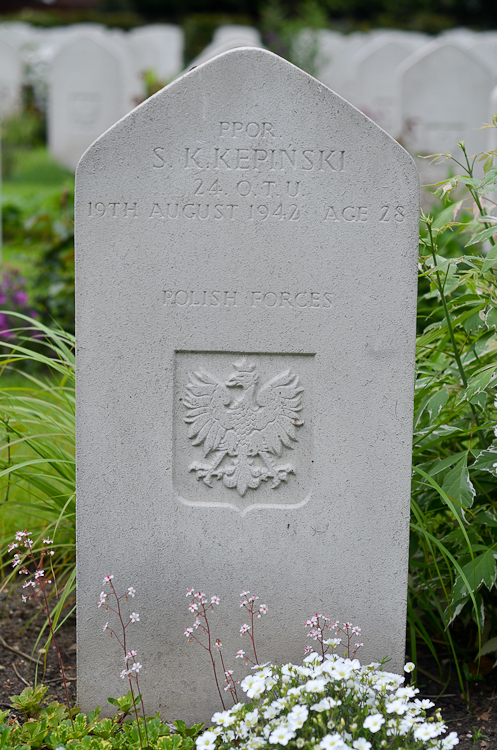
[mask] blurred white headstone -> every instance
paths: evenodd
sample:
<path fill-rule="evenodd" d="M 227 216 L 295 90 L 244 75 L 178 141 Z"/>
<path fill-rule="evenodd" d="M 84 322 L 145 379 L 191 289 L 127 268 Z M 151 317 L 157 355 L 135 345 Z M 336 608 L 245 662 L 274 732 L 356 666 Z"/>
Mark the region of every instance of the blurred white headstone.
<path fill-rule="evenodd" d="M 470 50 L 450 42 L 436 41 L 415 53 L 404 61 L 399 68 L 399 82 L 401 94 L 402 141 L 413 154 L 426 154 L 457 151 L 457 141 L 465 140 L 469 155 L 486 149 L 487 132 L 479 129 L 488 121 L 489 100 L 493 84 L 493 75 L 489 68 L 472 54 Z"/>
<path fill-rule="evenodd" d="M 78 35 L 59 50 L 52 61 L 49 84 L 48 143 L 52 156 L 70 168 L 75 168 L 81 156 L 91 143 L 129 110 L 125 77 L 126 69 L 122 58 L 111 45 L 101 38 Z"/>
<path fill-rule="evenodd" d="M 401 126 L 399 92 L 397 86 L 397 72 L 400 64 L 414 51 L 414 47 L 408 38 L 404 38 L 400 35 L 394 36 L 390 34 L 387 38 L 379 36 L 354 55 L 351 62 L 355 84 L 351 99 L 354 104 L 390 134 L 396 136 L 400 133 Z"/>
<path fill-rule="evenodd" d="M 183 31 L 179 26 L 162 24 L 158 24 L 136 28 L 130 31 L 127 36 L 127 43 L 135 59 L 135 64 L 140 73 L 150 70 L 154 72 L 160 81 L 168 81 L 180 72 L 183 66 Z"/>
<path fill-rule="evenodd" d="M 21 58 L 17 49 L 0 37 L 0 119 L 5 117 L 15 112 L 20 105 L 22 74 Z"/>

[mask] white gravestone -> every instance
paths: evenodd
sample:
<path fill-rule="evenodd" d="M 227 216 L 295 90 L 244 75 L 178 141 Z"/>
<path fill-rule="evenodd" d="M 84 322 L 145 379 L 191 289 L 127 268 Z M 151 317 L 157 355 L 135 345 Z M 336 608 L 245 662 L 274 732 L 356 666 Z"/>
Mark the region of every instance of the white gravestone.
<path fill-rule="evenodd" d="M 225 27 L 220 27 L 216 32 L 211 43 L 192 61 L 188 64 L 188 70 L 198 66 L 219 55 L 231 50 L 243 47 L 262 47 L 259 33 L 253 27 L 230 25 Z"/>
<path fill-rule="evenodd" d="M 151 69 L 161 81 L 167 81 L 179 73 L 183 66 L 183 33 L 181 27 L 165 24 L 157 24 L 137 28 L 130 31 L 127 36 L 127 43 L 135 59 L 135 66 L 142 73 Z"/>
<path fill-rule="evenodd" d="M 131 603 L 141 622 L 127 631 L 129 646 L 137 649 L 143 668 L 140 678 L 147 711 L 188 721 L 207 720 L 219 706 L 208 657 L 182 633 L 192 620 L 184 593 L 193 586 L 222 598 L 212 621 L 230 668 L 238 664 L 240 677 L 248 670 L 233 659 L 237 650 L 248 646 L 240 636 L 239 592 L 246 587 L 270 607 L 267 619 L 258 624 L 261 659 L 300 662 L 305 652 L 303 621 L 318 610 L 363 626 L 364 660 L 389 655 L 392 669 L 402 670 L 405 640 L 418 235 L 419 182 L 412 158 L 368 118 L 314 79 L 269 51 L 247 48 L 229 52 L 182 76 L 124 118 L 85 153 L 76 175 L 78 556 L 78 704 L 87 709 L 123 691 L 119 649 L 101 630 L 108 617 L 96 604 L 104 575 L 113 573 L 119 590 L 133 584 L 138 593 Z"/>
<path fill-rule="evenodd" d="M 401 93 L 402 140 L 411 153 L 420 154 L 440 153 L 445 151 L 456 152 L 457 142 L 465 139 L 469 155 L 486 150 L 487 132 L 480 129 L 488 120 L 488 105 L 493 84 L 493 74 L 484 63 L 474 57 L 470 50 L 449 42 L 433 42 L 407 58 L 399 68 L 399 82 Z"/>
<path fill-rule="evenodd" d="M 20 100 L 22 76 L 22 68 L 20 55 L 16 48 L 7 42 L 0 38 L 0 119 L 14 113 L 20 107 Z"/>
<path fill-rule="evenodd" d="M 398 136 L 400 129 L 400 105 L 398 93 L 396 76 L 399 65 L 414 51 L 414 46 L 408 37 L 400 35 L 396 36 L 378 37 L 353 56 L 351 63 L 354 74 L 355 88 L 353 98 L 353 103 L 391 135 Z"/>
<path fill-rule="evenodd" d="M 70 168 L 75 168 L 81 156 L 91 143 L 130 110 L 127 100 L 124 62 L 117 52 L 103 39 L 82 36 L 73 39 L 56 54 L 52 61 L 49 84 L 48 129 L 48 145 L 52 156 Z"/>

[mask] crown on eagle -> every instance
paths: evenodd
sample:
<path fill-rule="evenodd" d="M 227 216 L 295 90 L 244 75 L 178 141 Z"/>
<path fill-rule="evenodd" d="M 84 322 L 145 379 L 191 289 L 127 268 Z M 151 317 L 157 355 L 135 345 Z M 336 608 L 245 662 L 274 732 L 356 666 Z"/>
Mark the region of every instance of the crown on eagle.
<path fill-rule="evenodd" d="M 248 361 L 246 357 L 244 357 L 238 362 L 233 364 L 234 368 L 241 373 L 248 373 L 252 372 L 256 369 L 256 365 Z"/>

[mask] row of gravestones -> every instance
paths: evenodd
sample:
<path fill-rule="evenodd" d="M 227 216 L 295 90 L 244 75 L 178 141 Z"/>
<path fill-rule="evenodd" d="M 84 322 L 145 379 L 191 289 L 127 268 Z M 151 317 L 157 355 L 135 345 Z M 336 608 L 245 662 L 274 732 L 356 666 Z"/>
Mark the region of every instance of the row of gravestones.
<path fill-rule="evenodd" d="M 386 30 L 364 34 L 343 35 L 324 30 L 308 42 L 316 45 L 315 63 L 317 78 L 352 103 L 408 148 L 413 153 L 435 153 L 453 149 L 456 142 L 465 138 L 471 154 L 494 147 L 493 131 L 481 130 L 496 108 L 494 88 L 497 84 L 497 33 L 474 33 L 466 30 L 450 33 L 433 40 L 422 34 Z M 182 69 L 182 33 L 179 27 L 164 25 L 139 28 L 127 33 L 89 24 L 82 24 L 60 29 L 36 29 L 25 24 L 4 24 L 0 29 L 0 106 L 4 113 L 13 110 L 18 102 L 24 67 L 36 85 L 43 78 L 47 97 L 49 145 L 53 156 L 73 169 L 85 149 L 100 135 L 144 98 L 143 71 L 154 70 L 159 79 L 171 79 Z M 241 46 L 261 47 L 259 33 L 250 27 L 227 26 L 219 28 L 212 42 L 190 66 L 196 66 L 222 52 Z"/>

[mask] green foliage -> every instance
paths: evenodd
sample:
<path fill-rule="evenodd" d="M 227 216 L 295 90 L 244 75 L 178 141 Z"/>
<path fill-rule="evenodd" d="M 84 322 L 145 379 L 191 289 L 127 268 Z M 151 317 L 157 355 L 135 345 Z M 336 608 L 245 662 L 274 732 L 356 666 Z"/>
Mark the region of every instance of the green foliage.
<path fill-rule="evenodd" d="M 187 16 L 183 22 L 184 40 L 184 59 L 186 65 L 199 55 L 212 40 L 213 35 L 215 31 L 220 25 L 233 24 L 251 25 L 254 21 L 249 16 L 242 14 L 221 13 L 217 12 L 218 8 L 209 13 L 193 13 Z"/>
<path fill-rule="evenodd" d="M 70 720 L 67 707 L 61 703 L 53 702 L 42 708 L 48 687 L 39 685 L 36 689 L 27 688 L 18 696 L 12 696 L 12 706 L 25 716 L 23 722 L 8 720 L 8 711 L 0 712 L 0 750 L 34 750 L 38 748 L 76 747 L 87 750 L 133 749 L 142 747 L 137 721 L 126 719 L 132 704 L 131 692 L 117 699 L 109 698 L 111 704 L 121 709 L 113 718 L 100 718 L 100 706 L 86 715 L 80 712 L 78 708 L 72 710 L 73 724 Z M 158 715 L 146 718 L 146 732 L 149 750 L 193 750 L 195 739 L 204 724 L 194 725 L 189 729 L 183 721 L 175 722 L 175 730 L 161 720 Z M 142 737 L 144 733 L 145 721 L 139 718 Z"/>
<path fill-rule="evenodd" d="M 33 108 L 24 108 L 21 112 L 13 114 L 1 121 L 2 157 L 2 176 L 4 180 L 11 177 L 17 163 L 22 157 L 25 151 L 43 145 L 44 135 L 44 120 L 38 111 Z"/>
<path fill-rule="evenodd" d="M 74 337 L 61 331 L 48 328 L 42 323 L 12 312 L 12 317 L 29 326 L 30 337 L 5 342 L 0 357 L 0 372 L 16 370 L 22 381 L 17 380 L 0 390 L 0 427 L 5 437 L 0 448 L 0 514 L 3 518 L 18 517 L 24 512 L 38 517 L 39 538 L 48 534 L 57 539 L 53 563 L 60 587 L 66 582 L 66 587 L 53 615 L 56 624 L 66 602 L 74 587 L 75 462 L 74 455 L 75 431 L 74 360 Z M 49 375 L 35 375 L 18 367 L 26 362 L 36 365 L 38 372 L 45 370 Z M 36 346 L 31 345 L 36 335 Z M 13 578 L 14 570 L 7 577 Z M 3 564 L 10 565 L 10 560 Z"/>
<path fill-rule="evenodd" d="M 11 696 L 11 704 L 15 709 L 30 718 L 39 714 L 41 709 L 41 705 L 46 699 L 46 694 L 48 690 L 47 686 L 40 685 L 34 688 L 26 687 L 20 695 Z"/>
<path fill-rule="evenodd" d="M 262 8 L 261 17 L 261 24 L 266 44 L 272 51 L 288 60 L 312 75 L 317 75 L 319 69 L 324 61 L 320 58 L 318 30 L 327 26 L 327 20 L 322 6 L 315 0 L 304 0 L 298 4 L 297 11 L 292 14 L 288 14 L 288 7 L 279 0 L 271 0 Z"/>
<path fill-rule="evenodd" d="M 489 618 L 490 636 L 495 634 L 493 603 L 497 573 L 497 442 L 494 428 L 497 423 L 497 405 L 494 401 L 497 384 L 497 334 L 496 330 L 497 288 L 494 267 L 497 262 L 494 235 L 497 229 L 487 212 L 492 203 L 490 193 L 497 183 L 497 169 L 492 166 L 492 157 L 486 161 L 483 178 L 475 178 L 475 160 L 469 161 L 462 143 L 462 161 L 453 159 L 462 173 L 439 185 L 437 193 L 445 205 L 433 216 L 423 216 L 420 243 L 420 265 L 421 273 L 415 396 L 409 607 L 409 627 L 414 662 L 417 636 L 425 641 L 436 657 L 435 639 L 442 637 L 452 652 L 462 688 L 463 674 L 459 666 L 458 654 L 463 648 L 478 653 L 485 618 Z M 458 622 L 467 627 L 473 622 L 475 643 L 458 642 Z M 491 251 L 484 255 L 482 243 L 490 241 Z"/>

